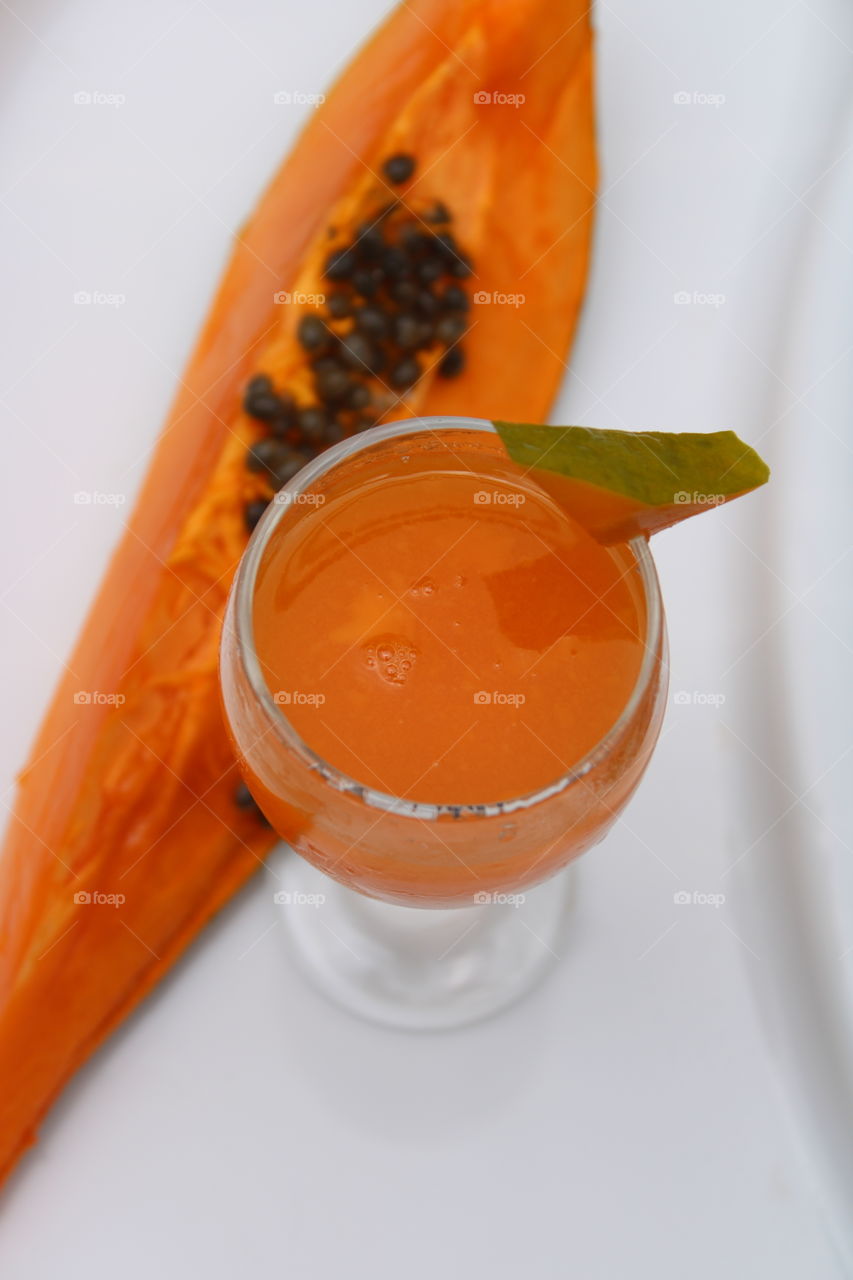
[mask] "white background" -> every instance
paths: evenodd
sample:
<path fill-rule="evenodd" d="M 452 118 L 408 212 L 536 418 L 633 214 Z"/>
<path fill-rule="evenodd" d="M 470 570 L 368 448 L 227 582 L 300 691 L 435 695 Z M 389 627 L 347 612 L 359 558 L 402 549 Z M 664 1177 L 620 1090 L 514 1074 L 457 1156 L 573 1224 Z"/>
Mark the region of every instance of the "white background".
<path fill-rule="evenodd" d="M 264 874 L 213 926 L 146 1005 L 69 1087 L 6 1192 L 0 1223 L 0 1273 L 8 1280 L 259 1276 L 272 1270 L 297 1277 L 540 1277 L 831 1280 L 844 1275 L 843 1151 L 830 1148 L 849 1123 L 821 1055 L 832 1008 L 818 1027 L 796 1022 L 828 988 L 798 989 L 800 934 L 772 893 L 774 837 L 766 845 L 771 881 L 726 872 L 754 866 L 751 848 L 785 805 L 784 795 L 761 799 L 770 768 L 748 695 L 771 665 L 764 634 L 790 637 L 796 616 L 828 610 L 846 584 L 839 529 L 820 532 L 825 487 L 849 475 L 849 423 L 808 412 L 803 394 L 830 366 L 844 373 L 851 332 L 850 203 L 833 225 L 831 185 L 845 170 L 853 17 L 846 4 L 721 0 L 712 5 L 620 0 L 597 8 L 602 189 L 592 280 L 572 365 L 554 420 L 700 430 L 732 426 L 769 456 L 777 489 L 663 535 L 655 543 L 670 622 L 673 687 L 692 701 L 670 706 L 660 747 L 643 788 L 610 840 L 580 865 L 577 909 L 559 969 L 524 1005 L 476 1029 L 422 1037 L 377 1030 L 329 1007 L 291 971 Z M 0 10 L 0 224 L 5 261 L 1 355 L 4 412 L 2 664 L 9 676 L 1 751 L 4 783 L 20 764 L 127 511 L 73 505 L 77 489 L 134 494 L 230 243 L 309 108 L 272 105 L 275 90 L 321 91 L 385 7 L 379 3 L 205 0 L 118 5 L 96 0 L 21 0 Z M 827 466 L 802 506 L 806 574 L 789 588 L 781 552 L 766 530 L 786 531 L 782 498 L 794 472 L 784 433 L 823 448 Z M 825 613 L 819 659 L 827 715 L 849 651 Z M 835 760 L 850 741 L 841 740 L 804 769 L 797 793 L 821 776 L 827 806 L 845 790 Z M 724 907 L 675 906 L 675 891 L 727 894 Z M 74 306 L 75 290 L 124 294 L 124 306 Z M 77 91 L 124 94 L 122 107 L 74 105 Z M 819 915 L 819 939 L 840 928 L 833 982 L 844 967 L 844 926 Z M 775 624 L 821 573 L 823 595 Z M 826 323 L 830 291 L 834 330 L 811 347 L 808 334 Z M 820 261 L 825 291 L 811 296 L 808 263 Z M 725 695 L 718 708 L 693 700 L 694 692 Z M 724 95 L 717 107 L 693 95 Z"/>

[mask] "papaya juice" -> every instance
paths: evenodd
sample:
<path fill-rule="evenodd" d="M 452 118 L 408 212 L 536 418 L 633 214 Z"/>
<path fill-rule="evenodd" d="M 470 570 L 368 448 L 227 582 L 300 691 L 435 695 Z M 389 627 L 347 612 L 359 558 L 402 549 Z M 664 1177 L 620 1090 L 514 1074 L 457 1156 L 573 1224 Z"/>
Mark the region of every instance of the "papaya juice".
<path fill-rule="evenodd" d="M 600 546 L 506 451 L 490 425 L 466 419 L 425 419 L 378 428 L 318 458 L 279 494 L 252 539 L 232 589 L 222 640 L 221 675 L 226 719 L 251 793 L 275 829 L 312 863 L 349 886 L 389 901 L 424 906 L 472 905 L 486 893 L 513 892 L 547 877 L 602 838 L 637 787 L 660 729 L 665 693 L 665 632 L 654 568 L 643 543 Z"/>
<path fill-rule="evenodd" d="M 343 467 L 332 489 L 303 506 L 298 520 L 281 522 L 260 568 L 254 602 L 255 644 L 267 684 L 296 732 L 326 763 L 373 790 L 418 802 L 455 805 L 491 804 L 534 793 L 558 779 L 580 761 L 617 720 L 636 683 L 643 655 L 644 609 L 630 575 L 624 548 L 603 548 L 517 466 L 497 453 L 475 454 L 449 441 L 425 451 L 415 439 L 407 450 L 390 452 L 378 468 Z"/>

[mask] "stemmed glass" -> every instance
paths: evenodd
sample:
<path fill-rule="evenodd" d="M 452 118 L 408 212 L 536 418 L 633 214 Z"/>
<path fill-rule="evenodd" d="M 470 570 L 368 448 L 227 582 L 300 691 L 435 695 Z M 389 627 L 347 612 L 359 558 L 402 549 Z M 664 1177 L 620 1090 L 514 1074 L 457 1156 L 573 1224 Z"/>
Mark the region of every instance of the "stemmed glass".
<path fill-rule="evenodd" d="M 387 1025 L 426 1030 L 458 1026 L 489 1015 L 521 996 L 541 977 L 565 948 L 567 907 L 571 898 L 570 861 L 604 837 L 634 792 L 651 755 L 663 715 L 667 678 L 665 622 L 655 568 L 645 539 L 627 544 L 628 573 L 644 619 L 643 656 L 637 680 L 618 717 L 593 748 L 538 792 L 488 804 L 425 804 L 372 789 L 323 760 L 301 739 L 267 681 L 255 646 L 253 608 L 258 575 L 272 540 L 316 513 L 309 496 L 357 458 L 362 478 L 374 466 L 378 477 L 389 450 L 405 450 L 417 434 L 469 433 L 472 444 L 495 446 L 493 424 L 475 418 L 418 418 L 374 428 L 332 447 L 304 467 L 278 494 L 252 536 L 233 583 L 223 627 L 220 668 L 226 719 L 245 779 L 266 817 L 301 857 L 287 857 L 274 896 L 276 910 L 286 909 L 287 938 L 303 970 L 325 994 L 358 1014 Z"/>

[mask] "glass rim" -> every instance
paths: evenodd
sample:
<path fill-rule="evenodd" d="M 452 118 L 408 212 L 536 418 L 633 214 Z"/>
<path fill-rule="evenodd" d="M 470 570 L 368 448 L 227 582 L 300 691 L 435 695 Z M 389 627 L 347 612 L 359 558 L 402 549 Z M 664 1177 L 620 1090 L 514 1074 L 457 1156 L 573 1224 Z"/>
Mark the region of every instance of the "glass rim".
<path fill-rule="evenodd" d="M 663 612 L 659 581 L 647 540 L 640 536 L 626 542 L 634 555 L 647 616 L 643 659 L 633 688 L 617 719 L 579 761 L 541 789 L 511 799 L 486 803 L 429 803 L 397 797 L 359 782 L 321 757 L 301 737 L 278 705 L 261 669 L 254 642 L 253 603 L 258 570 L 270 540 L 281 519 L 305 490 L 346 458 L 395 437 L 422 433 L 433 434 L 444 428 L 498 434 L 490 420 L 445 415 L 408 419 L 371 428 L 328 448 L 308 463 L 276 494 L 252 534 L 233 581 L 224 626 L 233 621 L 237 653 L 249 685 L 278 739 L 337 790 L 356 796 L 373 808 L 430 821 L 442 816 L 495 816 L 530 808 L 578 783 L 610 755 L 630 725 L 650 686 L 658 665 L 661 649 Z"/>

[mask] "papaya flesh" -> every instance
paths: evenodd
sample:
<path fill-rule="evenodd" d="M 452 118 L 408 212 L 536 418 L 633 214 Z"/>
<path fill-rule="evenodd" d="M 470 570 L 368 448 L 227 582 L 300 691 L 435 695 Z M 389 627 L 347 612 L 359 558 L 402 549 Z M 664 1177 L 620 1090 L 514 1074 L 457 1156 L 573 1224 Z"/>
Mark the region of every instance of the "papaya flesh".
<path fill-rule="evenodd" d="M 221 614 L 251 521 L 306 441 L 305 408 L 320 408 L 313 448 L 365 425 L 354 416 L 367 388 L 374 415 L 386 421 L 418 413 L 543 419 L 559 384 L 585 286 L 595 185 L 591 35 L 585 5 L 556 6 L 545 0 L 413 0 L 397 8 L 350 65 L 312 119 L 241 233 L 151 462 L 145 484 L 20 778 L 16 802 L 0 858 L 0 1178 L 11 1170 L 64 1082 L 165 973 L 204 924 L 261 864 L 275 838 L 239 784 L 219 707 L 217 656 Z M 281 305 L 281 295 L 316 297 L 333 293 L 328 253 L 357 242 L 360 228 L 390 218 L 383 254 L 412 239 L 419 283 L 429 285 L 435 254 L 411 233 L 444 234 L 444 271 L 467 292 L 465 333 L 424 321 L 418 333 L 418 378 L 385 368 L 360 380 L 347 374 L 347 408 L 331 416 L 316 391 L 340 381 L 335 356 L 310 353 L 303 319 L 312 306 Z M 382 168 L 396 154 L 414 159 L 414 175 L 400 184 Z M 353 331 L 343 317 L 328 339 L 337 353 Z M 109 691 L 112 700 L 75 701 L 78 690 Z"/>

